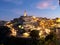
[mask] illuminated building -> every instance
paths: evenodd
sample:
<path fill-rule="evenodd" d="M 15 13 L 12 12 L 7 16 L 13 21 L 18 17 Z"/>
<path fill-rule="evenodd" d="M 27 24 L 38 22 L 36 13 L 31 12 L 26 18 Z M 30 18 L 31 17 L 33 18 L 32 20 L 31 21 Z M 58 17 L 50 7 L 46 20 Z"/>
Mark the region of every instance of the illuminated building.
<path fill-rule="evenodd" d="M 24 12 L 24 16 L 27 16 L 26 9 Z"/>

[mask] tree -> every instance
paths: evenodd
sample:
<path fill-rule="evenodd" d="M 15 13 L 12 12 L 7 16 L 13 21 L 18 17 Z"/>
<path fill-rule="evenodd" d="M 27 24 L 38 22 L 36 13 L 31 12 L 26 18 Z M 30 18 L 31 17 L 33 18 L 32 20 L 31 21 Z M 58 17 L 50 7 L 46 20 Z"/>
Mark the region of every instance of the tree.
<path fill-rule="evenodd" d="M 45 41 L 45 45 L 50 45 L 48 44 L 55 45 L 56 43 L 56 34 L 53 32 L 50 33 L 50 34 L 46 36 Z"/>
<path fill-rule="evenodd" d="M 30 33 L 30 35 L 32 39 L 32 45 L 38 45 L 39 43 L 39 31 L 37 30 L 32 30 Z"/>
<path fill-rule="evenodd" d="M 39 38 L 39 31 L 37 30 L 32 30 L 30 33 L 31 38 Z"/>
<path fill-rule="evenodd" d="M 6 26 L 0 26 L 0 36 L 3 35 L 8 36 L 11 32 L 10 28 L 9 28 Z"/>
<path fill-rule="evenodd" d="M 9 37 L 10 33 L 11 33 L 10 28 L 9 28 L 5 26 L 0 26 L 0 43 L 2 43 L 7 39 L 5 38 Z"/>

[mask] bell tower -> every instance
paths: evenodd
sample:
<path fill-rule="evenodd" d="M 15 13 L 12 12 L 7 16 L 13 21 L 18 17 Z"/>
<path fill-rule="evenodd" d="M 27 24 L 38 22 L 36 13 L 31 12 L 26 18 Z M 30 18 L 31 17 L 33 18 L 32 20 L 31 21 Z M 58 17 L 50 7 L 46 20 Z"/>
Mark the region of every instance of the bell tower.
<path fill-rule="evenodd" d="M 26 9 L 24 12 L 24 16 L 27 16 Z"/>

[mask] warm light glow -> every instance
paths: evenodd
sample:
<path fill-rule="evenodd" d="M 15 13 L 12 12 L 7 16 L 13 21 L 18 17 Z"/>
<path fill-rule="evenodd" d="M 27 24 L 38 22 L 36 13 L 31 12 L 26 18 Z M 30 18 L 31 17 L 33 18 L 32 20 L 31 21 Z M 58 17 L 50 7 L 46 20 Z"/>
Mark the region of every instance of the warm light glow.
<path fill-rule="evenodd" d="M 38 27 L 37 26 L 37 30 L 40 30 L 42 28 Z"/>
<path fill-rule="evenodd" d="M 12 26 L 13 26 L 13 24 L 9 24 Z"/>
<path fill-rule="evenodd" d="M 20 28 L 21 28 L 21 25 L 17 26 Z"/>
<path fill-rule="evenodd" d="M 24 12 L 24 16 L 27 16 L 26 9 Z"/>
<path fill-rule="evenodd" d="M 60 24 L 57 24 L 56 27 L 60 27 Z"/>
<path fill-rule="evenodd" d="M 40 37 L 43 33 L 43 31 L 40 31 L 39 35 Z"/>
<path fill-rule="evenodd" d="M 29 37 L 29 33 L 23 33 L 24 38 L 25 37 Z"/>
<path fill-rule="evenodd" d="M 41 32 L 39 34 L 40 38 L 45 38 L 46 36 L 43 31 L 39 31 Z"/>
<path fill-rule="evenodd" d="M 35 19 L 37 17 L 33 16 L 31 16 Z"/>
<path fill-rule="evenodd" d="M 60 22 L 60 18 L 59 17 L 56 21 L 56 22 Z"/>
<path fill-rule="evenodd" d="M 49 29 L 45 29 L 45 32 L 48 34 L 50 34 L 50 30 Z"/>
<path fill-rule="evenodd" d="M 18 27 L 22 29 L 25 28 L 23 26 L 19 25 Z"/>
<path fill-rule="evenodd" d="M 8 22 L 4 25 L 8 27 L 9 27 L 12 33 L 9 35 L 14 36 L 18 35 L 17 34 L 16 30 L 13 28 L 12 29 L 13 24 L 10 22 Z"/>
<path fill-rule="evenodd" d="M 21 27 L 22 30 L 24 27 Z"/>
<path fill-rule="evenodd" d="M 12 36 L 16 36 L 17 34 L 16 29 L 15 31 L 12 27 L 11 31 L 12 33 L 11 34 Z"/>

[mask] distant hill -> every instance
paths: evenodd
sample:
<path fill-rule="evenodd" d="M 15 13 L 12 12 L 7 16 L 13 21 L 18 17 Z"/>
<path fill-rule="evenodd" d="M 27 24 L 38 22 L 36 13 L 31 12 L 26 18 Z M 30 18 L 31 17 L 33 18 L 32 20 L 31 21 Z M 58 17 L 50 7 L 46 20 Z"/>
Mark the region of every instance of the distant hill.
<path fill-rule="evenodd" d="M 6 21 L 0 20 L 0 26 L 4 26 L 5 23 L 9 21 Z"/>

